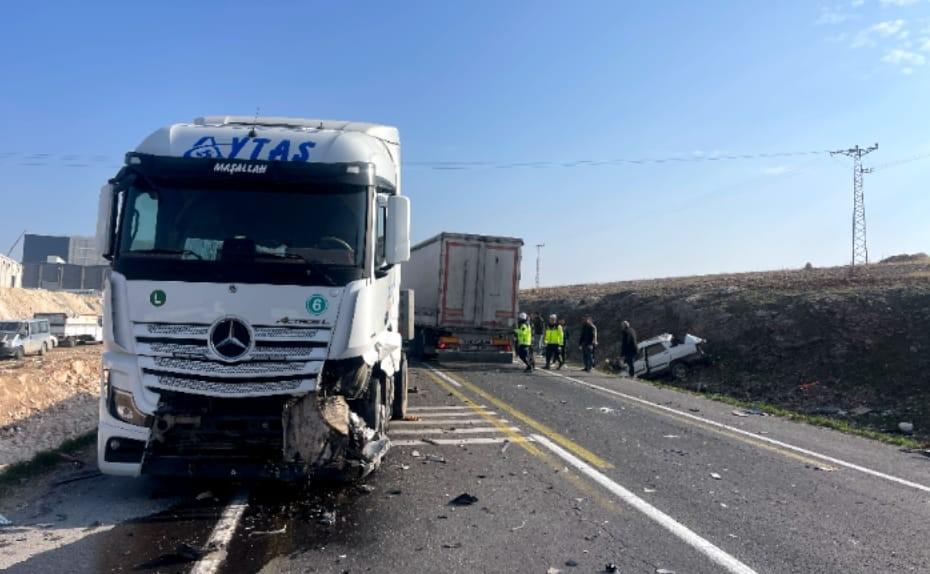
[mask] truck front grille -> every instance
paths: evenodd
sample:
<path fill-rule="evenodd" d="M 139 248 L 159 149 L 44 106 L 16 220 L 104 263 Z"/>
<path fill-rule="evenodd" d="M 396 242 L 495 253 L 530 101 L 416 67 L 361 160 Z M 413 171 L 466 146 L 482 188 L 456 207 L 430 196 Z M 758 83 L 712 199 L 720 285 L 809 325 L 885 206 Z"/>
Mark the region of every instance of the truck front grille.
<path fill-rule="evenodd" d="M 291 394 L 313 390 L 327 354 L 331 332 L 329 328 L 254 325 L 255 347 L 243 360 L 233 362 L 221 360 L 207 345 L 211 325 L 196 324 L 135 323 L 133 329 L 144 385 L 155 390 L 171 390 L 211 396 L 237 396 L 261 394 Z"/>

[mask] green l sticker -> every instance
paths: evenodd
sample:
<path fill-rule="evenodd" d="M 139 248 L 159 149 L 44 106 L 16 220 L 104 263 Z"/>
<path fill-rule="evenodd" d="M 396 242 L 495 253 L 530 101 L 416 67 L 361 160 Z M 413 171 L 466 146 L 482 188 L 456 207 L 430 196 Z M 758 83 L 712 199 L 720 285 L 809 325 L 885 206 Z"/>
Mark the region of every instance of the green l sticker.
<path fill-rule="evenodd" d="M 153 291 L 150 295 L 150 302 L 153 306 L 158 307 L 162 307 L 165 303 L 167 298 L 165 292 L 159 289 Z"/>

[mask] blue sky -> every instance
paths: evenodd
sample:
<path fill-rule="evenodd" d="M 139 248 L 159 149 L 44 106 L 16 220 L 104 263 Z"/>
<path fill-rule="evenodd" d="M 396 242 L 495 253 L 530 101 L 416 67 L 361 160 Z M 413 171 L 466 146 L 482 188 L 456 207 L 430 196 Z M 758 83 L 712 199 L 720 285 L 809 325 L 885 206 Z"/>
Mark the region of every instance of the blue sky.
<path fill-rule="evenodd" d="M 405 157 L 404 192 L 413 199 L 415 239 L 444 230 L 519 236 L 529 245 L 543 242 L 543 285 L 705 273 L 843 264 L 849 260 L 853 176 L 847 160 L 825 154 L 709 161 L 723 155 L 812 151 L 881 143 L 865 164 L 878 166 L 930 153 L 930 0 L 854 0 L 823 2 L 718 2 L 309 2 L 225 3 L 21 2 L 5 6 L 0 101 L 5 132 L 0 144 L 0 249 L 4 252 L 24 228 L 34 233 L 93 234 L 98 188 L 115 173 L 123 155 L 157 127 L 207 114 L 262 114 L 351 119 L 400 126 Z M 930 156 L 877 170 L 865 178 L 870 257 L 930 250 Z M 703 161 L 639 164 L 574 162 L 670 157 Z M 525 249 L 523 285 L 532 284 L 535 249 Z M 464 169 L 444 169 L 432 162 L 486 162 Z"/>

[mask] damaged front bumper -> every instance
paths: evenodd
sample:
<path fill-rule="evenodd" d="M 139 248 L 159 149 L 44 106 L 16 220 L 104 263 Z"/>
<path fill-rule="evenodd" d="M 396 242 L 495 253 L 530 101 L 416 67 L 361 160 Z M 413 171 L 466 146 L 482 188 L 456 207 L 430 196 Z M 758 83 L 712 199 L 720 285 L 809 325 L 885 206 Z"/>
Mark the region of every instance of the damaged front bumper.
<path fill-rule="evenodd" d="M 379 435 L 351 410 L 343 396 L 323 396 L 313 392 L 299 397 L 225 398 L 204 397 L 180 393 L 163 393 L 149 428 L 128 425 L 114 418 L 102 404 L 98 452 L 101 469 L 108 474 L 178 476 L 295 481 L 313 477 L 340 480 L 355 480 L 363 477 L 377 468 L 390 446 L 389 439 Z"/>

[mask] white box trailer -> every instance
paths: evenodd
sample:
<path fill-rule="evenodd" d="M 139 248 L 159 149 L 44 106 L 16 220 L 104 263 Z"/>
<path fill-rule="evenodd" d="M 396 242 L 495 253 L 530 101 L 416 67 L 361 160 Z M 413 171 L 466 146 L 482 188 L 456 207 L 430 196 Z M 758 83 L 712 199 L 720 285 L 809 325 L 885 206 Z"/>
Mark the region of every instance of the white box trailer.
<path fill-rule="evenodd" d="M 92 314 L 72 315 L 62 312 L 52 312 L 48 313 L 34 313 L 34 319 L 48 319 L 51 333 L 56 338 L 59 346 L 70 347 L 80 344 L 103 343 L 103 336 L 102 317 Z"/>
<path fill-rule="evenodd" d="M 522 240 L 517 238 L 444 232 L 414 246 L 402 276 L 402 288 L 414 291 L 415 334 L 411 344 L 413 352 L 423 358 L 490 360 L 510 361 L 512 357 L 512 334 L 519 308 L 518 299 Z"/>

